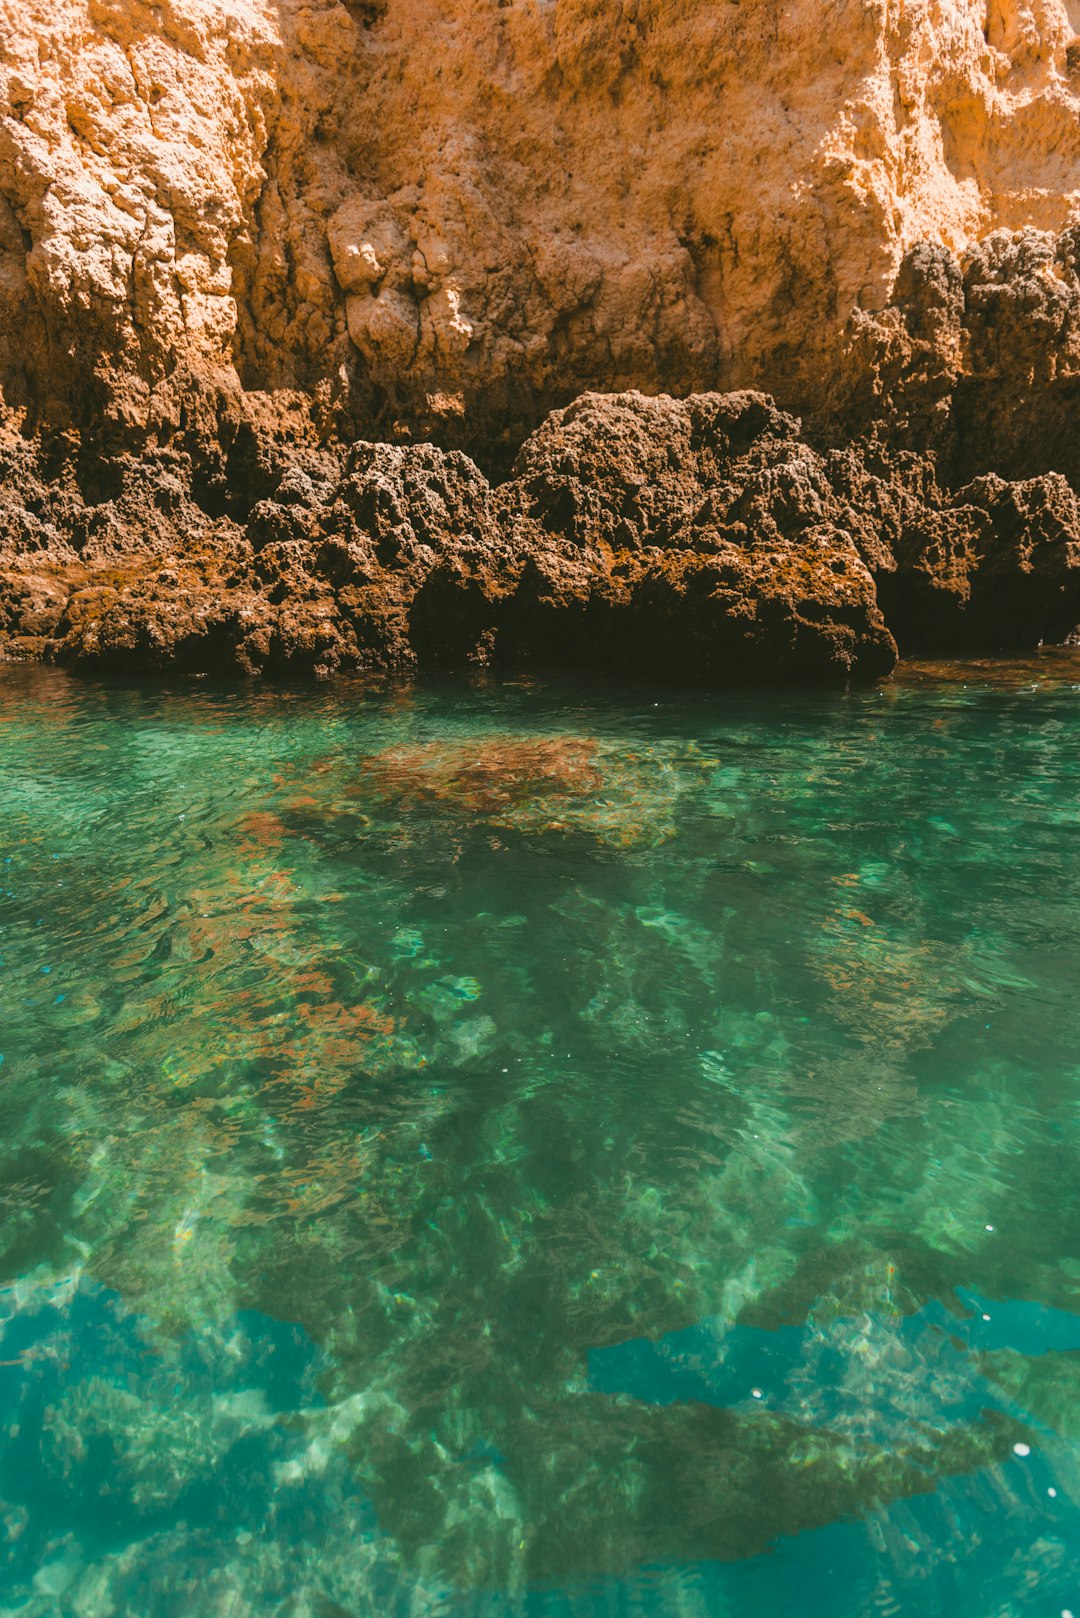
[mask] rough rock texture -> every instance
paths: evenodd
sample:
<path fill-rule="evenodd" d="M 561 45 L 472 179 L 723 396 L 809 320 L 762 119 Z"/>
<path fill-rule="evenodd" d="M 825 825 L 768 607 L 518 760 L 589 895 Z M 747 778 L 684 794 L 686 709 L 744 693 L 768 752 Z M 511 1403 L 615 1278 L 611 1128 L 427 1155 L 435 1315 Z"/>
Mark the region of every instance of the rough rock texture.
<path fill-rule="evenodd" d="M 1076 626 L 1080 404 L 1080 0 L 543 0 L 0 0 L 0 654 L 92 661 L 334 669 L 541 657 L 707 676 L 876 675 L 901 650 L 993 650 L 1064 637 Z"/>
<path fill-rule="evenodd" d="M 495 490 L 463 452 L 362 442 L 339 454 L 240 432 L 218 483 L 178 450 L 94 460 L 89 483 L 74 453 L 53 466 L 27 441 L 12 443 L 0 492 L 0 632 L 6 653 L 121 666 L 237 667 L 243 669 L 405 669 L 420 661 L 483 665 L 532 658 L 705 677 L 870 676 L 888 673 L 896 653 L 853 536 L 859 520 L 789 418 L 758 393 L 670 398 L 592 395 L 553 415 L 523 447 L 512 479 Z"/>
<path fill-rule="evenodd" d="M 1012 371 L 999 281 L 1065 278 L 1054 296 L 1075 298 L 1075 268 L 1048 269 L 1052 236 L 1077 220 L 1080 201 L 1080 7 L 1075 0 L 598 0 L 594 0 L 0 0 L 0 379 L 9 402 L 53 423 L 176 424 L 193 377 L 212 391 L 303 389 L 368 437 L 431 430 L 473 444 L 523 432 L 585 388 L 685 391 L 765 385 L 788 407 L 815 413 L 855 322 L 925 293 L 926 274 L 903 255 L 929 243 L 938 306 L 910 334 L 936 351 L 935 366 Z M 1048 334 L 1026 325 L 1023 290 L 1014 305 L 1026 343 L 1045 353 Z M 1021 266 L 1006 236 L 1028 228 L 1038 233 Z"/>
<path fill-rule="evenodd" d="M 949 482 L 958 483 L 987 470 L 1015 479 L 1057 469 L 1076 483 L 1080 474 L 1080 228 L 1074 225 L 1055 238 L 1032 230 L 993 233 L 958 261 L 942 247 L 923 242 L 904 255 L 890 305 L 874 314 L 855 310 L 849 324 L 849 340 L 832 386 L 832 408 L 821 411 L 823 431 L 834 436 L 874 434 L 889 443 L 932 456 Z"/>
<path fill-rule="evenodd" d="M 745 392 L 693 396 L 587 395 L 553 415 L 523 445 L 510 480 L 494 488 L 465 453 L 418 446 L 361 443 L 339 450 L 244 426 L 212 467 L 177 446 L 104 458 L 58 442 L 9 441 L 0 478 L 0 653 L 114 667 L 236 668 L 245 671 L 409 670 L 418 664 L 592 666 L 697 679 L 864 678 L 887 674 L 897 655 L 891 625 L 907 650 L 1006 649 L 1064 636 L 1080 621 L 1080 502 L 1060 473 L 1011 484 L 991 474 L 952 493 L 933 481 L 926 458 L 867 445 L 818 453 L 766 395 Z"/>

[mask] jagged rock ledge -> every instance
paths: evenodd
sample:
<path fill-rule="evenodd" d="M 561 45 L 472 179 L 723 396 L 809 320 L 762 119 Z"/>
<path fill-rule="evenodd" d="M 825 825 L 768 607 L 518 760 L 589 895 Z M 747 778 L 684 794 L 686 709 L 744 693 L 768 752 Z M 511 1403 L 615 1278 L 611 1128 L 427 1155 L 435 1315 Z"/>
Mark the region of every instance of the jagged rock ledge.
<path fill-rule="evenodd" d="M 869 441 L 831 449 L 808 443 L 797 420 L 759 392 L 693 394 L 689 397 L 587 394 L 548 417 L 523 445 L 508 480 L 494 487 L 465 453 L 424 444 L 330 443 L 248 416 L 221 433 L 105 453 L 88 438 L 10 436 L 0 448 L 0 656 L 133 671 L 168 667 L 253 673 L 406 670 L 441 665 L 625 669 L 703 681 L 878 678 L 890 672 L 898 652 L 1011 650 L 1065 638 L 1080 620 L 1080 501 L 1059 472 L 1011 482 L 986 473 L 957 488 L 939 484 L 934 457 Z"/>
<path fill-rule="evenodd" d="M 836 0 L 825 28 L 814 0 L 327 0 L 22 0 L 0 9 L 0 654 L 93 666 L 335 671 L 471 663 L 622 666 L 702 680 L 881 676 L 900 652 L 1012 652 L 1068 636 L 1076 625 L 1080 438 L 1080 37 L 1076 0 Z"/>

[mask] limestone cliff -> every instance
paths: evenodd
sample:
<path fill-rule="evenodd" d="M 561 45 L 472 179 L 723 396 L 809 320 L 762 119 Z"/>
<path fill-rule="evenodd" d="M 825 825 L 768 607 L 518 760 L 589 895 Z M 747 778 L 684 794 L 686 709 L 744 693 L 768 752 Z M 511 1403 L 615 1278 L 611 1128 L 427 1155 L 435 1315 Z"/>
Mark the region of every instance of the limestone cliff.
<path fill-rule="evenodd" d="M 878 672 L 892 654 L 880 607 L 903 644 L 1013 644 L 1067 632 L 1079 618 L 1080 344 L 1080 0 L 541 0 L 0 0 L 0 532 L 0 639 L 7 654 L 166 657 L 182 643 L 248 667 L 393 665 L 454 638 L 463 656 L 541 644 L 553 602 L 583 609 L 567 644 L 609 660 L 650 613 L 666 615 L 664 660 L 755 672 L 776 669 Z M 772 409 L 744 443 L 717 422 L 747 417 L 745 388 L 764 388 L 806 427 Z M 685 462 L 661 517 L 640 504 L 658 458 Z M 446 468 L 425 438 L 503 476 L 529 432 L 510 484 L 494 490 L 470 460 Z M 625 399 L 559 411 L 587 389 Z M 686 413 L 656 395 L 710 396 Z M 439 601 L 454 632 L 432 630 Z"/>
<path fill-rule="evenodd" d="M 860 315 L 888 307 L 905 253 L 926 242 L 963 262 L 997 230 L 1059 233 L 1080 211 L 1080 2 L 1073 0 L 558 0 L 4 0 L 0 8 L 0 376 L 7 401 L 46 421 L 174 422 L 192 374 L 220 389 L 303 390 L 368 434 L 433 430 L 478 444 L 502 427 L 519 439 L 547 410 L 587 388 L 675 392 L 766 385 L 786 407 L 816 411 Z"/>

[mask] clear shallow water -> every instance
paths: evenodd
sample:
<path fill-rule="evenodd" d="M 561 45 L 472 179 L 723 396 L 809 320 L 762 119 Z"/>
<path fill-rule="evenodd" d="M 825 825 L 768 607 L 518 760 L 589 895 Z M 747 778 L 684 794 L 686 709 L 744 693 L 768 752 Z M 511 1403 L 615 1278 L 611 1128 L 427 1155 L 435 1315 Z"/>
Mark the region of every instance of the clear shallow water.
<path fill-rule="evenodd" d="M 0 1613 L 89 1615 L 522 1615 L 991 1614 L 1080 1612 L 1080 660 L 1015 669 L 913 671 L 904 684 L 847 695 L 693 698 L 533 684 L 280 692 L 85 686 L 44 671 L 0 671 Z"/>

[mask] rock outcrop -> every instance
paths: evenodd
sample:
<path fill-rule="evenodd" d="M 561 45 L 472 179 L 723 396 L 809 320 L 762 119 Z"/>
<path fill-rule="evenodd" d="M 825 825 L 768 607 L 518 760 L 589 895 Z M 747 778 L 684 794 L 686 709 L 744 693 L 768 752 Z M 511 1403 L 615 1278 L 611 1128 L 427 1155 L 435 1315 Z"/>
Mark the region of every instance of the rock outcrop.
<path fill-rule="evenodd" d="M 26 442 L 12 447 L 0 493 L 0 635 L 7 653 L 118 667 L 233 667 L 243 670 L 403 670 L 422 662 L 485 665 L 537 659 L 551 665 L 643 669 L 695 678 L 873 677 L 889 672 L 896 653 L 854 538 L 859 518 L 830 480 L 824 462 L 799 437 L 798 424 L 760 394 L 695 395 L 692 399 L 589 395 L 552 417 L 525 443 L 510 481 L 495 489 L 461 451 L 359 442 L 340 454 L 240 433 L 217 481 L 178 451 L 94 460 L 90 487 L 75 456 L 49 469 Z"/>
<path fill-rule="evenodd" d="M 1064 636 L 1080 621 L 1080 502 L 1060 473 L 1016 483 L 985 475 L 953 493 L 933 481 L 924 458 L 867 447 L 818 452 L 766 395 L 748 392 L 691 396 L 587 395 L 550 417 L 524 444 L 508 482 L 493 487 L 465 453 L 426 445 L 357 444 L 338 450 L 244 427 L 210 467 L 179 447 L 92 457 L 19 439 L 8 443 L 0 480 L 0 653 L 97 666 L 318 672 L 535 664 L 629 670 L 697 680 L 881 677 L 891 669 L 900 643 L 911 650 L 1006 649 Z"/>
<path fill-rule="evenodd" d="M 814 415 L 863 319 L 914 299 L 921 313 L 910 333 L 923 367 L 1012 373 L 1014 336 L 1046 360 L 1056 333 L 1025 315 L 1033 283 L 1047 308 L 1075 293 L 1074 250 L 1055 262 L 1050 240 L 1080 217 L 1080 16 L 1069 0 L 731 0 L 235 0 L 2 0 L 0 23 L 0 381 L 9 404 L 51 424 L 167 428 L 183 416 L 193 382 L 212 392 L 303 390 L 354 436 L 435 435 L 473 448 L 519 442 L 547 411 L 587 389 L 676 392 L 765 385 L 785 407 Z M 1016 264 L 1011 235 L 1035 232 Z M 931 261 L 904 258 L 924 243 Z"/>
<path fill-rule="evenodd" d="M 237 0 L 0 0 L 0 653 L 93 662 L 329 670 L 539 658 L 712 677 L 879 675 L 900 650 L 998 650 L 1066 636 L 1079 622 L 1080 350 L 1080 12 L 1066 0 L 616 0 Z"/>

